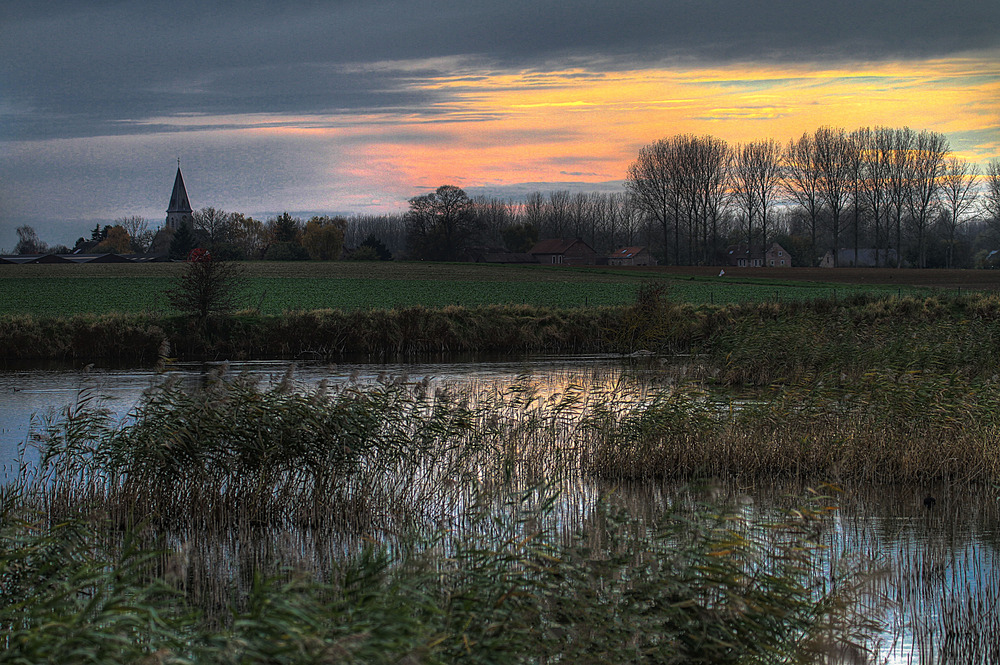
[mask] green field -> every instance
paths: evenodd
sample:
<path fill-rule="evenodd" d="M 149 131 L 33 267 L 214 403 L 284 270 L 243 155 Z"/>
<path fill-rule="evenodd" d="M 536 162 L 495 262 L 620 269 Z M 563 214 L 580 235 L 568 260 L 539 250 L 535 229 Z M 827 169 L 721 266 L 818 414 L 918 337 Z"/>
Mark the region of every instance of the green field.
<path fill-rule="evenodd" d="M 380 309 L 420 305 L 434 307 L 451 305 L 522 304 L 550 307 L 571 307 L 631 303 L 638 285 L 650 279 L 665 284 L 672 299 L 696 304 L 807 300 L 844 297 L 860 292 L 890 295 L 927 295 L 931 290 L 902 286 L 845 284 L 738 277 L 672 276 L 661 272 L 588 267 L 517 266 L 474 264 L 316 262 L 288 263 L 246 263 L 247 286 L 241 297 L 247 308 L 255 308 L 266 314 L 313 309 Z M 86 313 L 171 311 L 164 294 L 184 264 L 114 265 L 0 265 L 0 314 L 26 314 L 52 316 Z"/>

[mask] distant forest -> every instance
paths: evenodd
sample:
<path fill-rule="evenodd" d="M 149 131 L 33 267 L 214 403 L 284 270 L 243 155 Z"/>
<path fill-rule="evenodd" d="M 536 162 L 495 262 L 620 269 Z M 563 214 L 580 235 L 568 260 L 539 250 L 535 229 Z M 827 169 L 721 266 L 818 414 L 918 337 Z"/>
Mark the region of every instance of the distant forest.
<path fill-rule="evenodd" d="M 974 164 L 954 156 L 943 134 L 906 128 L 863 128 L 852 131 L 824 126 L 784 145 L 770 139 L 734 145 L 712 136 L 677 135 L 644 146 L 626 173 L 623 190 L 612 193 L 535 192 L 518 201 L 468 195 L 458 187 L 443 185 L 434 192 L 411 199 L 405 214 L 299 219 L 285 213 L 265 221 L 208 207 L 194 213 L 194 228 L 153 232 L 150 222 L 140 217 L 124 217 L 77 240 L 75 250 L 127 253 L 155 252 L 183 258 L 197 246 L 229 259 L 316 260 L 359 259 L 476 260 L 487 254 L 527 252 L 540 238 L 580 238 L 604 255 L 624 246 L 647 246 L 663 265 L 723 264 L 726 250 L 734 245 L 763 246 L 776 241 L 792 254 L 795 265 L 818 265 L 823 258 L 843 266 L 864 255 L 887 267 L 1000 267 L 1000 204 L 1000 159 L 991 162 L 984 173 Z M 72 251 L 69 247 L 45 247 L 30 227 L 19 227 L 18 254 Z"/>

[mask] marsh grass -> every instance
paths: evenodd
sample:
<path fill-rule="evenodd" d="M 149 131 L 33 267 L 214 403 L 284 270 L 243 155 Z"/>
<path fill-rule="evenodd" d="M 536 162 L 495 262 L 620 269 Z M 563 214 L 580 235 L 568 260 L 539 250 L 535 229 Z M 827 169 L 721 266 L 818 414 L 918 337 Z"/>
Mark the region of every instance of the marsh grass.
<path fill-rule="evenodd" d="M 818 593 L 817 542 L 830 519 L 825 499 L 806 501 L 793 512 L 748 513 L 738 500 L 672 495 L 641 511 L 590 477 L 587 462 L 619 417 L 611 402 L 643 389 L 618 376 L 543 391 L 526 379 L 507 389 L 488 384 L 466 387 L 387 376 L 371 387 L 353 383 L 302 390 L 291 376 L 266 388 L 221 372 L 196 391 L 169 382 L 152 389 L 135 411 L 119 423 L 91 399 L 35 433 L 43 463 L 10 491 L 3 515 L 5 570 L 28 570 L 39 558 L 24 553 L 40 546 L 108 575 L 135 550 L 136 566 L 121 565 L 121 585 L 138 585 L 133 605 L 121 605 L 122 616 L 135 623 L 160 610 L 158 634 L 132 629 L 143 637 L 132 652 L 167 662 L 351 662 L 747 662 L 802 659 L 856 646 L 869 624 L 845 626 L 842 618 L 859 590 L 849 575 Z M 49 599 L 48 579 L 57 580 L 68 621 L 96 642 L 123 639 L 95 608 L 92 589 L 112 583 L 99 575 L 76 583 L 69 568 L 44 567 L 21 595 Z M 19 629 L 10 654 L 34 653 L 51 625 L 49 609 L 27 612 L 6 593 L 0 622 Z M 652 426 L 639 425 L 635 435 L 663 436 L 663 413 L 681 414 L 680 402 L 651 390 L 644 398 L 655 408 Z M 66 538 L 58 525 L 72 525 L 82 536 Z M 702 426 L 700 414 L 677 431 Z"/>
<path fill-rule="evenodd" d="M 838 375 L 819 377 L 742 396 L 706 393 L 701 387 L 683 385 L 656 393 L 598 405 L 588 422 L 594 435 L 584 463 L 587 472 L 601 478 L 639 477 L 684 480 L 718 477 L 757 482 L 781 478 L 891 484 L 942 480 L 962 484 L 996 482 L 1000 477 L 1000 449 L 998 445 L 1000 385 L 994 379 L 968 382 L 950 374 L 869 372 L 856 382 L 843 383 Z"/>
<path fill-rule="evenodd" d="M 106 359 L 153 363 L 161 345 L 168 342 L 177 358 L 338 358 L 352 353 L 377 359 L 447 353 L 651 352 L 662 355 L 682 354 L 702 358 L 715 383 L 730 386 L 764 386 L 836 371 L 854 379 L 870 371 L 919 371 L 958 374 L 966 378 L 989 378 L 1000 363 L 1000 297 L 980 294 L 948 297 L 876 299 L 865 295 L 839 301 L 764 302 L 751 305 L 697 306 L 677 302 L 666 288 L 651 283 L 639 287 L 635 301 L 614 306 L 561 308 L 524 305 L 447 306 L 436 308 L 416 306 L 391 309 L 287 311 L 277 316 L 246 310 L 197 322 L 184 317 L 158 313 L 40 317 L 21 315 L 0 315 L 0 351 L 5 359 Z"/>

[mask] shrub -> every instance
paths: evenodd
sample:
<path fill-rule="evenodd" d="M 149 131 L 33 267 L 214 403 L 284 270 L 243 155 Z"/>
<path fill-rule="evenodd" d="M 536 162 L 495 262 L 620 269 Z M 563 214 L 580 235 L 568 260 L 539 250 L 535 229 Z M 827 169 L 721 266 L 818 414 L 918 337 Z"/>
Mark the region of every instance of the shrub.
<path fill-rule="evenodd" d="M 236 264 L 216 259 L 207 250 L 195 249 L 190 254 L 184 270 L 177 278 L 173 287 L 167 293 L 170 304 L 179 311 L 196 316 L 199 320 L 203 320 L 213 313 L 226 313 L 236 308 L 237 297 L 245 281 L 242 269 Z"/>

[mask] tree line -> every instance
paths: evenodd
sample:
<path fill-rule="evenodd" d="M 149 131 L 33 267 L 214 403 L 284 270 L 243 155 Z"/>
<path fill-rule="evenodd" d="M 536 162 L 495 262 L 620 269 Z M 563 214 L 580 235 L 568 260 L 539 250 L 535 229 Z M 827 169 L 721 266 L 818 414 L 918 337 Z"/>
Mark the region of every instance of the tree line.
<path fill-rule="evenodd" d="M 904 128 L 862 128 L 849 132 L 842 128 L 822 127 L 783 146 L 771 139 L 732 145 L 711 136 L 676 135 L 645 146 L 628 169 L 626 186 L 648 218 L 655 219 L 661 232 L 660 248 L 665 258 L 676 264 L 710 263 L 727 244 L 763 245 L 778 239 L 805 265 L 814 264 L 828 251 L 837 266 L 843 253 L 856 259 L 863 247 L 882 266 L 954 267 L 962 241 L 967 245 L 962 263 L 971 266 L 970 248 L 976 242 L 995 248 L 1000 235 L 1000 161 L 992 161 L 981 184 L 979 167 L 953 155 L 943 134 Z M 961 234 L 968 225 L 976 237 Z"/>
<path fill-rule="evenodd" d="M 265 221 L 209 207 L 193 213 L 193 226 L 154 232 L 142 217 L 124 217 L 79 239 L 75 249 L 124 253 L 154 252 L 181 259 L 200 246 L 225 259 L 332 260 L 341 258 L 469 261 L 500 252 L 525 253 L 541 238 L 581 238 L 603 255 L 625 246 L 646 245 L 663 264 L 713 265 L 725 262 L 726 248 L 736 245 L 760 247 L 777 241 L 792 254 L 796 265 L 816 265 L 828 254 L 835 264 L 859 264 L 862 253 L 878 266 L 951 267 L 993 267 L 1000 264 L 1000 233 L 1000 160 L 993 160 L 983 174 L 976 165 L 954 156 L 944 135 L 910 128 L 866 127 L 853 130 L 825 126 L 782 145 L 772 139 L 733 144 L 712 136 L 677 135 L 645 145 L 627 170 L 622 192 L 535 191 L 520 201 L 470 195 L 452 184 L 410 199 L 406 213 L 347 217 L 316 216 L 304 221 L 286 212 Z M 17 253 L 40 253 L 68 248 L 46 248 L 29 226 L 19 227 Z"/>
<path fill-rule="evenodd" d="M 380 220 L 381 227 L 392 230 L 391 244 L 409 257 L 432 260 L 468 260 L 489 251 L 525 252 L 539 238 L 582 238 L 603 255 L 623 246 L 646 245 L 667 265 L 712 265 L 726 262 L 726 249 L 734 245 L 764 246 L 776 240 L 793 254 L 796 265 L 816 265 L 828 254 L 834 264 L 858 265 L 867 262 L 886 267 L 992 267 L 1000 262 L 1000 207 L 1000 160 L 992 161 L 983 175 L 977 166 L 952 154 L 947 138 L 936 132 L 884 127 L 855 129 L 821 127 L 783 145 L 770 139 L 732 145 L 713 136 L 676 135 L 644 146 L 628 169 L 623 192 L 606 193 L 534 192 L 520 202 L 469 196 L 453 185 L 410 200 L 410 210 L 397 221 Z"/>

